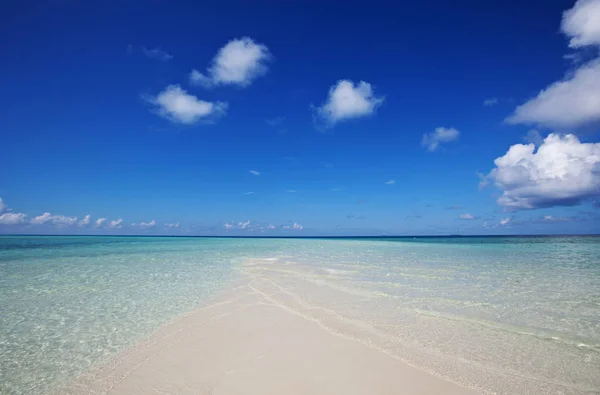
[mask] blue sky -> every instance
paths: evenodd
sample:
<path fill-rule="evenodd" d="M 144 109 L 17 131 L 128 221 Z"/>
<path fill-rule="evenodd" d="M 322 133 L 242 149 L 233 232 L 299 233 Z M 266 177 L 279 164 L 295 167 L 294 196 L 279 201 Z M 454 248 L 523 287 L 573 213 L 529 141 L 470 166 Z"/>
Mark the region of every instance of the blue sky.
<path fill-rule="evenodd" d="M 0 233 L 259 235 L 301 235 L 595 233 L 600 231 L 600 59 L 600 0 L 499 2 L 448 1 L 387 3 L 309 2 L 125 2 L 117 8 L 94 2 L 50 1 L 34 5 L 10 0 L 0 18 L 2 53 L 0 91 L 2 154 L 0 158 Z"/>

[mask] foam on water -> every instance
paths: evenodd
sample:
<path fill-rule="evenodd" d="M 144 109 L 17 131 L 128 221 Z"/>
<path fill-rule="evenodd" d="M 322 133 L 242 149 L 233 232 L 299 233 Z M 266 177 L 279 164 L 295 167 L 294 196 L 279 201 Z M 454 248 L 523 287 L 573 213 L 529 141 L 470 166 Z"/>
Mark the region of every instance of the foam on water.
<path fill-rule="evenodd" d="M 332 333 L 359 341 L 398 359 L 463 385 L 501 394 L 556 393 L 573 394 L 600 392 L 600 237 L 541 238 L 503 238 L 392 240 L 269 240 L 95 237 L 0 237 L 0 393 L 46 393 L 76 377 L 79 373 L 140 339 L 183 312 L 192 310 L 227 285 L 235 275 L 250 276 L 253 286 L 283 308 L 315 322 Z"/>

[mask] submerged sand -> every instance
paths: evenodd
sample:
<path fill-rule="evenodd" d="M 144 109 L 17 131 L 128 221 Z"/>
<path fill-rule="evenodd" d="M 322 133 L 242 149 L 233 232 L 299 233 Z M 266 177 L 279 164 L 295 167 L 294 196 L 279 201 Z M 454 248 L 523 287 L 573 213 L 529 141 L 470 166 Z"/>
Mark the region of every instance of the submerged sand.
<path fill-rule="evenodd" d="M 474 390 L 465 388 L 409 365 L 376 347 L 371 347 L 368 341 L 360 341 L 336 332 L 310 316 L 289 307 L 272 296 L 281 292 L 265 279 L 245 277 L 205 306 L 176 320 L 136 346 L 118 355 L 102 366 L 85 373 L 68 388 L 58 392 L 62 394 L 405 394 L 476 394 Z"/>

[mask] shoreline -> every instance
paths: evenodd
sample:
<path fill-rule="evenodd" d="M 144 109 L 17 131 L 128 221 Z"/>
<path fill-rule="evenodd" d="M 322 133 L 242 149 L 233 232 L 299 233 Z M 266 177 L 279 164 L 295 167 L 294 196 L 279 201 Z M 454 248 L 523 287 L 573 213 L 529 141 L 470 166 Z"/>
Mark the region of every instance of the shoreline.
<path fill-rule="evenodd" d="M 351 337 L 329 330 L 322 323 L 276 301 L 271 296 L 278 293 L 267 280 L 243 275 L 195 311 L 183 314 L 135 345 L 117 354 L 101 365 L 85 372 L 67 387 L 55 392 L 62 395 L 89 394 L 173 393 L 180 394 L 294 394 L 317 393 L 362 394 L 367 393 L 390 394 L 425 394 L 438 393 L 462 395 L 479 393 L 408 364 L 383 351 Z"/>

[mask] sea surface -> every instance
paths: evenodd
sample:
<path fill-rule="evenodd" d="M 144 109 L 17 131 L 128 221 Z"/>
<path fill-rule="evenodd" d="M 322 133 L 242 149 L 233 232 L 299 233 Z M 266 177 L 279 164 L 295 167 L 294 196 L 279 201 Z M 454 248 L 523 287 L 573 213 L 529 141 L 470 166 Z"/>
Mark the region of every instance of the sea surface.
<path fill-rule="evenodd" d="M 436 375 L 485 392 L 503 394 L 579 394 L 600 393 L 600 237 L 586 236 L 554 237 L 501 237 L 318 239 L 263 239 L 45 236 L 0 236 L 0 394 L 47 394 L 68 384 L 84 371 L 103 362 L 181 314 L 194 310 L 235 280 L 244 277 L 268 279 L 279 291 L 272 296 L 281 304 L 316 321 L 329 330 L 350 337 Z"/>

